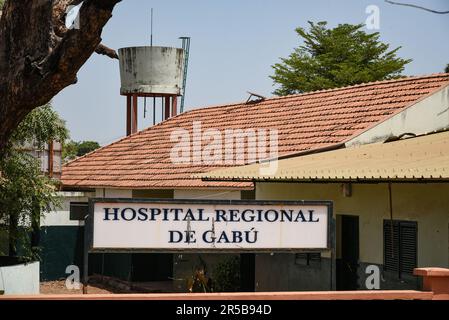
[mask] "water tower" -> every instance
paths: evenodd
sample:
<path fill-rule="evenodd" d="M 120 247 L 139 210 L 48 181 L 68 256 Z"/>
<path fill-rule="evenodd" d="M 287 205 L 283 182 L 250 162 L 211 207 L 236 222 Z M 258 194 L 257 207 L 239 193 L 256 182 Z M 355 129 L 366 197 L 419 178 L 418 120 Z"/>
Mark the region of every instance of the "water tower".
<path fill-rule="evenodd" d="M 182 48 L 153 46 L 131 47 L 119 49 L 120 72 L 121 82 L 121 94 L 127 97 L 127 116 L 126 124 L 127 136 L 138 131 L 138 106 L 139 98 L 144 98 L 144 113 L 146 113 L 146 106 L 147 98 L 152 99 L 153 105 L 153 124 L 156 120 L 156 106 L 160 106 L 163 120 L 175 116 L 178 112 L 178 97 L 182 97 L 180 111 L 183 112 L 184 102 L 184 94 L 186 83 L 188 61 L 190 42 L 190 38 L 182 37 Z"/>

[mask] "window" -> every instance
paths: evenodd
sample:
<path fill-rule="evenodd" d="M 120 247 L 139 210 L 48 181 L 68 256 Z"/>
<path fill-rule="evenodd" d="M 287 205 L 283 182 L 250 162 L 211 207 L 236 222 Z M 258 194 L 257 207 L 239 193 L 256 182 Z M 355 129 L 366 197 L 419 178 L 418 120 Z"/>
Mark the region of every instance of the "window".
<path fill-rule="evenodd" d="M 88 214 L 88 203 L 86 202 L 71 202 L 70 205 L 70 220 L 84 220 L 86 215 Z"/>
<path fill-rule="evenodd" d="M 297 265 L 315 267 L 320 267 L 321 265 L 321 253 L 319 252 L 307 252 L 303 253 L 297 253 L 295 256 L 295 264 Z"/>
<path fill-rule="evenodd" d="M 413 275 L 413 270 L 417 265 L 417 223 L 409 221 L 384 220 L 383 232 L 384 242 L 384 270 L 396 273 L 400 279 L 405 275 Z"/>

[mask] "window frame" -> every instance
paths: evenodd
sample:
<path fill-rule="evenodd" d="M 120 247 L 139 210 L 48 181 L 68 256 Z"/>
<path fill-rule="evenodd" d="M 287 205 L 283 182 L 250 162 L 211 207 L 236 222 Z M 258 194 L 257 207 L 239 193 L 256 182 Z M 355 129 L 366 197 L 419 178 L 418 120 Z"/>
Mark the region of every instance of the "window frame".
<path fill-rule="evenodd" d="M 69 220 L 72 221 L 84 221 L 86 216 L 89 212 L 89 202 L 75 201 L 69 203 Z M 85 206 L 86 212 L 86 213 L 83 218 L 79 219 L 78 216 L 75 216 L 75 213 L 72 212 L 72 205 L 76 205 L 80 206 L 81 205 Z"/>
<path fill-rule="evenodd" d="M 383 269 L 384 271 L 396 276 L 400 279 L 409 278 L 414 275 L 412 270 L 412 273 L 403 270 L 403 256 L 402 254 L 404 245 L 402 241 L 402 226 L 414 227 L 414 269 L 418 266 L 418 221 L 403 220 L 399 220 L 383 219 Z M 389 239 L 392 247 L 394 248 L 395 244 L 391 242 L 391 227 L 393 227 L 393 232 L 395 232 L 395 228 L 396 226 L 398 231 L 397 237 L 398 241 L 397 248 L 398 259 L 396 269 L 391 269 L 387 267 L 387 243 L 386 239 Z M 387 231 L 385 227 L 387 225 L 389 225 L 389 229 Z M 395 237 L 394 233 L 392 237 Z"/>

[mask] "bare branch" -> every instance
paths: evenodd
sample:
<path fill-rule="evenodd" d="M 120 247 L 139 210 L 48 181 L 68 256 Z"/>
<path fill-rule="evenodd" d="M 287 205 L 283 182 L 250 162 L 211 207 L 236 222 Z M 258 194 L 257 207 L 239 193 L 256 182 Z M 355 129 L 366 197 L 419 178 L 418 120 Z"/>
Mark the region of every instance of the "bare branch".
<path fill-rule="evenodd" d="M 95 51 L 96 53 L 101 55 L 105 55 L 113 59 L 119 59 L 117 52 L 115 50 L 108 47 L 100 43 L 97 47 Z"/>
<path fill-rule="evenodd" d="M 449 14 L 449 11 L 438 11 L 427 8 L 420 6 L 412 4 L 405 3 L 401 3 L 389 0 L 386 0 L 384 1 L 390 4 L 404 6 L 411 7 L 427 11 L 432 13 L 441 14 Z"/>

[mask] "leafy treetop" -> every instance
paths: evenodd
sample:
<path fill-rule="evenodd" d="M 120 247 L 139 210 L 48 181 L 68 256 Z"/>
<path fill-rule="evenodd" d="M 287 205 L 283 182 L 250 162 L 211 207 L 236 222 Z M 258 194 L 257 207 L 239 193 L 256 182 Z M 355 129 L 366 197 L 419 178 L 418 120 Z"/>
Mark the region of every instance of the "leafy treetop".
<path fill-rule="evenodd" d="M 380 36 L 378 32 L 369 34 L 362 30 L 364 25 L 341 24 L 332 29 L 327 28 L 327 22 L 314 23 L 309 21 L 310 31 L 297 27 L 296 32 L 304 40 L 304 44 L 295 49 L 288 58 L 282 58 L 280 63 L 273 65 L 274 73 L 271 77 L 278 86 L 274 93 L 278 95 L 286 95 L 345 86 L 400 77 L 405 65 L 412 60 L 399 58 L 396 54 L 400 47 L 389 51 L 389 45 L 378 40 Z"/>
<path fill-rule="evenodd" d="M 12 135 L 10 143 L 14 145 L 22 145 L 28 143 L 33 144 L 36 148 L 41 149 L 50 141 L 55 140 L 60 142 L 64 142 L 68 138 L 69 134 L 66 128 L 65 121 L 60 118 L 57 112 L 53 110 L 50 104 L 35 109 L 21 122 L 19 126 Z"/>
<path fill-rule="evenodd" d="M 100 146 L 98 142 L 94 141 L 85 141 L 79 142 L 73 141 L 69 141 L 64 144 L 63 151 L 63 157 L 64 161 L 69 161 L 98 149 Z"/>

